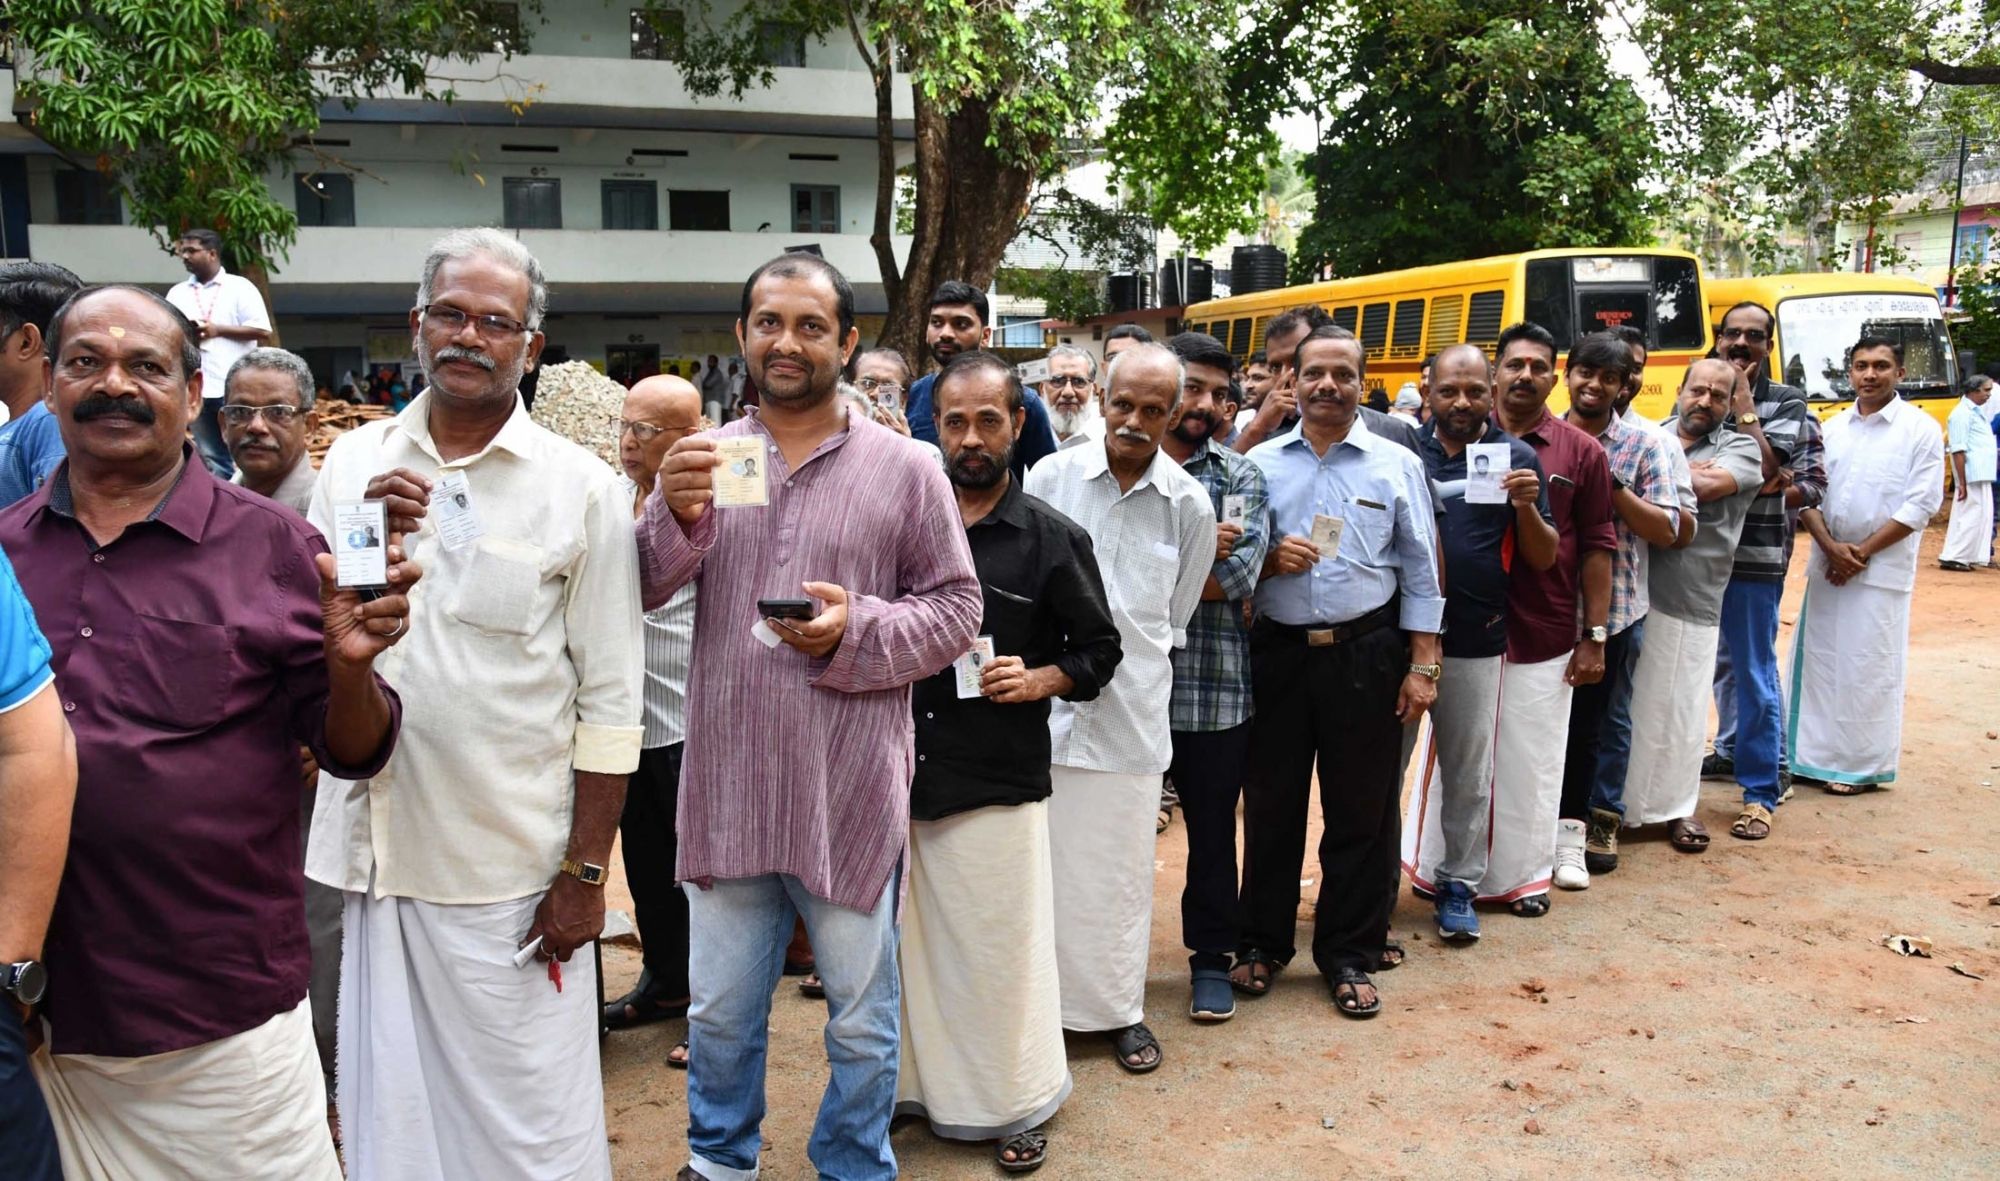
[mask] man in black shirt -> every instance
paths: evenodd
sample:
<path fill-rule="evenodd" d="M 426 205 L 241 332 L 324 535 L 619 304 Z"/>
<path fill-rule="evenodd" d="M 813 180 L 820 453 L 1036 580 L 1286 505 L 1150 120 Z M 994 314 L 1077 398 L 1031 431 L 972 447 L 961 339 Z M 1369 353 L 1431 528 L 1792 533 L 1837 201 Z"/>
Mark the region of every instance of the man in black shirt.
<path fill-rule="evenodd" d="M 1024 391 L 1011 366 L 988 352 L 952 357 L 933 385 L 940 443 L 985 597 L 979 648 L 913 687 L 916 762 L 900 961 L 905 1014 L 897 1112 L 922 1114 L 942 1138 L 997 1141 L 996 1156 L 1012 1172 L 1041 1163 L 1048 1146 L 1041 1127 L 1071 1090 L 1062 1031 L 1046 802 L 1051 794 L 1049 697 L 1091 700 L 1109 680 L 1123 653 L 1087 532 L 1024 490 L 1010 477 L 1010 462 L 1025 419 Z"/>
<path fill-rule="evenodd" d="M 1492 371 L 1482 350 L 1463 343 L 1443 349 L 1434 359 L 1429 396 L 1431 420 L 1420 429 L 1418 453 L 1440 498 L 1446 520 L 1441 528 L 1446 600 L 1438 697 L 1431 710 L 1433 747 L 1404 823 L 1404 864 L 1418 890 L 1436 895 L 1440 936 L 1448 940 L 1476 940 L 1481 934 L 1471 900 L 1486 871 L 1503 655 L 1507 646 L 1508 592 L 1513 563 L 1523 561 L 1541 571 L 1555 563 L 1559 540 L 1542 485 L 1542 469 L 1533 447 L 1492 425 Z M 1506 504 L 1468 502 L 1467 449 L 1475 443 L 1507 447 Z"/>

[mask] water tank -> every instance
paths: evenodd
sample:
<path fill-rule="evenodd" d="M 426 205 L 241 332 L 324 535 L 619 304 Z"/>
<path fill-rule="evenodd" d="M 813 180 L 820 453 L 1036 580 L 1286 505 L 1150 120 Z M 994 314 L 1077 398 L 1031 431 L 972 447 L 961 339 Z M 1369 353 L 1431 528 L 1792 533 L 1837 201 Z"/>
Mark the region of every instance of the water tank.
<path fill-rule="evenodd" d="M 1206 259 L 1188 259 L 1185 264 L 1188 278 L 1188 291 L 1186 299 L 1181 298 L 1180 284 L 1181 261 L 1176 258 L 1163 264 L 1160 270 L 1161 306 L 1176 306 L 1202 302 L 1213 298 L 1214 286 L 1214 268 Z"/>
<path fill-rule="evenodd" d="M 1232 294 L 1238 295 L 1284 287 L 1287 282 L 1287 258 L 1284 252 L 1271 244 L 1237 247 L 1232 253 L 1231 282 Z"/>
<path fill-rule="evenodd" d="M 1116 272 L 1108 276 L 1108 296 L 1109 310 L 1113 312 L 1131 311 L 1151 306 L 1152 280 L 1151 275 L 1143 272 Z"/>

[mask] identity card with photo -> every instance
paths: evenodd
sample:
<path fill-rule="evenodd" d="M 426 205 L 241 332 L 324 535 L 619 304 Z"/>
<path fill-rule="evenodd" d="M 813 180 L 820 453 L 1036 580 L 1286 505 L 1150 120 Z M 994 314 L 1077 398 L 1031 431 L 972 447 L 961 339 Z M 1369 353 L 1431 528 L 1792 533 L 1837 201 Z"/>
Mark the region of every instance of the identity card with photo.
<path fill-rule="evenodd" d="M 1229 494 L 1222 497 L 1221 523 L 1234 524 L 1240 527 L 1245 525 L 1247 516 L 1247 496 L 1240 494 Z"/>
<path fill-rule="evenodd" d="M 713 469 L 713 500 L 718 508 L 768 505 L 767 473 L 768 459 L 763 439 L 756 436 L 735 436 L 716 439 L 716 451 L 719 461 Z"/>
<path fill-rule="evenodd" d="M 338 501 L 333 504 L 333 548 L 336 561 L 336 584 L 343 588 L 378 588 L 387 586 L 387 560 L 388 528 L 385 502 L 379 500 Z"/>
<path fill-rule="evenodd" d="M 1465 501 L 1469 504 L 1505 504 L 1509 497 L 1502 483 L 1511 465 L 1510 446 L 1505 443 L 1477 443 L 1466 446 L 1467 479 Z"/>
<path fill-rule="evenodd" d="M 993 660 L 995 654 L 992 636 L 982 635 L 975 638 L 974 646 L 954 662 L 953 666 L 956 676 L 957 699 L 968 699 L 981 697 L 981 678 L 987 664 Z"/>
<path fill-rule="evenodd" d="M 483 526 L 472 503 L 467 474 L 462 468 L 441 473 L 433 488 L 430 507 L 436 517 L 439 539 L 447 549 L 458 550 L 474 544 L 483 536 Z"/>
<path fill-rule="evenodd" d="M 1310 539 L 1320 552 L 1322 560 L 1332 558 L 1338 551 L 1341 537 L 1344 530 L 1344 522 L 1342 518 L 1315 513 L 1312 523 Z"/>

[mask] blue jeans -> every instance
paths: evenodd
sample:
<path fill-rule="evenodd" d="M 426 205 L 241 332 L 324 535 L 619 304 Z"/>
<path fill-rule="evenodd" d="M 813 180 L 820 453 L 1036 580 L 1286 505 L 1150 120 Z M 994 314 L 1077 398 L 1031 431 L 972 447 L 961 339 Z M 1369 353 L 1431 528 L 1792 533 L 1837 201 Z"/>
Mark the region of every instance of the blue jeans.
<path fill-rule="evenodd" d="M 1733 664 L 1726 635 L 1718 636 L 1717 660 L 1713 686 L 1714 698 L 1718 721 L 1718 729 L 1714 744 L 1715 754 L 1724 759 L 1733 760 L 1737 719 L 1736 699 L 1737 689 Z M 1778 763 L 1781 778 L 1789 768 L 1789 751 L 1781 735 L 1778 750 Z M 1780 680 L 1779 693 L 1781 719 L 1784 715 L 1783 684 Z"/>
<path fill-rule="evenodd" d="M 1578 686 L 1573 697 L 1560 819 L 1588 820 L 1588 809 L 1607 810 L 1623 815 L 1622 795 L 1630 756 L 1632 727 L 1631 710 L 1635 672 L 1642 648 L 1645 622 L 1642 618 L 1608 639 L 1604 649 L 1605 669 L 1603 678 L 1596 685 Z"/>
<path fill-rule="evenodd" d="M 866 914 L 812 897 L 795 877 L 779 874 L 715 881 L 710 889 L 683 884 L 689 904 L 689 1141 L 694 1171 L 711 1181 L 754 1181 L 761 1144 L 769 1012 L 796 917 L 804 918 L 830 1010 L 824 1038 L 832 1073 L 808 1145 L 808 1156 L 821 1177 L 849 1181 L 886 1181 L 898 1175 L 888 1136 L 900 1062 L 900 1007 L 895 910 L 901 873 L 893 873 L 874 909 Z"/>
<path fill-rule="evenodd" d="M 1720 619 L 1719 651 L 1728 651 L 1734 684 L 1733 709 L 1736 725 L 1731 744 L 1737 782 L 1742 786 L 1744 801 L 1775 809 L 1779 798 L 1778 772 L 1783 756 L 1783 708 L 1775 648 L 1782 583 L 1732 579 L 1725 590 Z"/>

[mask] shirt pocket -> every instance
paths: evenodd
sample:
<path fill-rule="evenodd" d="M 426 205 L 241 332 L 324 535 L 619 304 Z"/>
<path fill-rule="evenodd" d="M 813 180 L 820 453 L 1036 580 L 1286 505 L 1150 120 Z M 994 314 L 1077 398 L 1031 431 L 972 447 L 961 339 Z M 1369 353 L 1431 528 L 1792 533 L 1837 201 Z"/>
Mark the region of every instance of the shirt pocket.
<path fill-rule="evenodd" d="M 1567 531 L 1570 527 L 1574 499 L 1576 495 L 1576 486 L 1566 477 L 1551 478 L 1547 482 L 1547 495 L 1552 519 L 1558 531 Z"/>
<path fill-rule="evenodd" d="M 1347 502 L 1341 549 L 1344 554 L 1366 565 L 1379 567 L 1393 564 L 1393 555 L 1395 522 L 1393 510 L 1385 503 L 1358 497 Z"/>
<path fill-rule="evenodd" d="M 542 575 L 543 548 L 502 537 L 481 537 L 472 553 L 449 614 L 458 621 L 486 634 L 527 635 L 533 631 Z"/>
<path fill-rule="evenodd" d="M 117 711 L 164 729 L 197 732 L 211 728 L 224 718 L 233 681 L 233 629 L 225 625 L 166 619 L 135 613 L 124 649 L 124 665 L 115 680 L 111 700 Z"/>
<path fill-rule="evenodd" d="M 1133 619 L 1145 623 L 1167 621 L 1170 603 L 1179 574 L 1178 548 L 1166 543 L 1141 542 L 1122 547 L 1117 559 L 1119 568 L 1104 572 L 1108 596 L 1113 604 Z"/>
<path fill-rule="evenodd" d="M 1022 649 L 1034 640 L 1037 605 L 1031 596 L 987 582 L 983 584 L 984 611 L 979 634 L 993 636 L 996 655 L 1022 655 Z"/>

